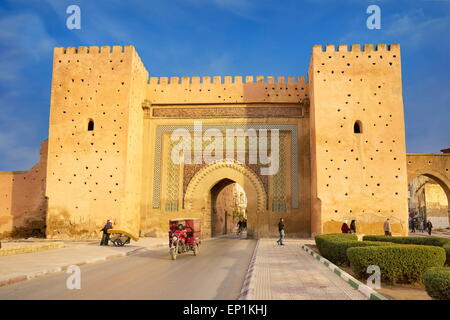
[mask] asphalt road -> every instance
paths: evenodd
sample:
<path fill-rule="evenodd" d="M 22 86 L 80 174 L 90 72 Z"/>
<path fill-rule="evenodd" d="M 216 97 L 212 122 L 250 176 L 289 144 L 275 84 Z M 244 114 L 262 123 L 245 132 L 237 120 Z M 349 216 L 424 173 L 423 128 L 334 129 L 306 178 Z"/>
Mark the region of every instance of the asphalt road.
<path fill-rule="evenodd" d="M 81 267 L 81 289 L 67 290 L 66 281 L 70 274 L 62 273 L 30 280 L 0 288 L 0 300 L 15 299 L 161 299 L 175 299 L 179 300 L 188 299 L 236 299 L 239 295 L 250 260 L 256 244 L 256 240 L 222 238 L 218 238 L 202 242 L 200 249 L 200 253 L 197 257 L 190 253 L 179 255 L 176 260 L 172 261 L 166 248 L 142 251 L 126 257 L 118 258 L 105 262 Z"/>

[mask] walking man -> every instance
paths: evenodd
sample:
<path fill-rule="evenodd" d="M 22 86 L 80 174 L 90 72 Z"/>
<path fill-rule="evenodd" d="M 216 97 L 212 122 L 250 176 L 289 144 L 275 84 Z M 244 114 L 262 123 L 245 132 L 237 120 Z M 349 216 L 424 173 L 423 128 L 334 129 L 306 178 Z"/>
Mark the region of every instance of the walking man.
<path fill-rule="evenodd" d="M 237 225 L 238 225 L 237 235 L 240 235 L 242 231 L 243 227 L 243 221 L 241 220 L 239 220 Z"/>
<path fill-rule="evenodd" d="M 284 245 L 283 241 L 285 236 L 285 227 L 284 220 L 285 219 L 281 218 L 280 219 L 278 226 L 280 236 L 279 240 L 277 240 L 278 245 Z"/>
<path fill-rule="evenodd" d="M 107 220 L 107 222 L 103 228 L 101 230 L 103 233 L 102 238 L 100 244 L 100 245 L 104 245 L 106 246 L 108 245 L 110 236 L 108 232 L 109 229 L 112 229 L 112 222 L 111 220 Z"/>
<path fill-rule="evenodd" d="M 432 230 L 433 226 L 430 220 L 429 219 L 426 225 L 427 231 L 428 229 L 428 234 L 431 235 Z"/>
<path fill-rule="evenodd" d="M 350 233 L 355 234 L 356 234 L 356 220 L 352 220 L 350 224 Z"/>
<path fill-rule="evenodd" d="M 384 223 L 384 232 L 386 236 L 390 236 L 392 235 L 391 232 L 391 227 L 390 222 L 388 217 Z"/>

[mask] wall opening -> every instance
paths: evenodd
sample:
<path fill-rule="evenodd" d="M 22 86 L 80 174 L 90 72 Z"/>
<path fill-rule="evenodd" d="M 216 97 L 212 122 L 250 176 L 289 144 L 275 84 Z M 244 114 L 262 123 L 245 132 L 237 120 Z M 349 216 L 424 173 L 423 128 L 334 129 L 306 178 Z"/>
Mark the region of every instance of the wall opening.
<path fill-rule="evenodd" d="M 362 124 L 359 120 L 355 122 L 354 125 L 354 133 L 357 134 L 361 134 L 362 132 Z"/>
<path fill-rule="evenodd" d="M 88 124 L 88 131 L 93 131 L 94 129 L 94 121 L 91 119 L 89 119 Z"/>
<path fill-rule="evenodd" d="M 210 192 L 211 196 L 211 234 L 213 237 L 237 232 L 237 225 L 239 221 L 246 221 L 247 217 L 247 198 L 244 189 L 239 184 L 232 180 L 226 178 L 219 181 L 216 185 L 212 187 Z"/>

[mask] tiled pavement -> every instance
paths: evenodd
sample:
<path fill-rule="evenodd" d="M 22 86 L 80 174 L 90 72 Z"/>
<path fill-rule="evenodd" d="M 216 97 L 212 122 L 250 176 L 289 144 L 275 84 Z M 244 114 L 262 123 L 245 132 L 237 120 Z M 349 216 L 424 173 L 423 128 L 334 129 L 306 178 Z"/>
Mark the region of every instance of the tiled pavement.
<path fill-rule="evenodd" d="M 286 240 L 284 246 L 278 246 L 275 239 L 261 239 L 258 246 L 254 268 L 255 276 L 255 280 L 253 296 L 249 299 L 262 300 L 337 300 L 366 300 L 366 297 L 307 253 L 301 247 L 302 244 L 314 243 L 312 240 Z"/>

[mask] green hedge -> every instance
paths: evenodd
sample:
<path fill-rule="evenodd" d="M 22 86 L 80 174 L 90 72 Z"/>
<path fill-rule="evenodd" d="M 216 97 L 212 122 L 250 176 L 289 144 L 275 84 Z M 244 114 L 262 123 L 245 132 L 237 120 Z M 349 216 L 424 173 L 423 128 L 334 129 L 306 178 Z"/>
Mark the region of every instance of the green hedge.
<path fill-rule="evenodd" d="M 436 237 L 401 237 L 383 236 L 371 235 L 363 236 L 363 240 L 372 241 L 379 241 L 396 243 L 401 244 L 429 245 L 432 246 L 444 247 L 446 254 L 446 264 L 450 266 L 450 238 Z"/>
<path fill-rule="evenodd" d="M 443 246 L 443 247 L 446 252 L 446 265 L 449 266 L 450 266 L 450 245 L 447 245 Z"/>
<path fill-rule="evenodd" d="M 353 247 L 373 246 L 390 245 L 394 244 L 387 242 L 359 241 L 357 240 L 357 236 L 354 234 L 325 234 L 323 235 L 319 235 L 315 237 L 316 245 L 321 255 L 335 264 L 340 265 L 349 265 L 349 261 L 347 255 L 347 249 Z"/>
<path fill-rule="evenodd" d="M 446 258 L 444 249 L 436 246 L 412 245 L 395 245 L 389 246 L 350 248 L 346 252 L 351 265 L 352 270 L 361 278 L 367 277 L 367 267 L 371 265 L 376 265 L 380 267 L 381 275 L 382 280 L 395 284 L 396 282 L 409 283 L 422 282 L 423 276 L 427 269 L 433 267 L 443 267 Z"/>
<path fill-rule="evenodd" d="M 431 268 L 426 271 L 424 275 L 424 282 L 427 293 L 433 298 L 443 300 L 450 300 L 450 268 L 438 268 L 434 267 L 436 268 Z"/>
<path fill-rule="evenodd" d="M 424 245 L 437 246 L 441 247 L 445 245 L 450 245 L 450 238 L 436 237 L 397 237 L 377 235 L 367 235 L 363 236 L 363 240 L 372 241 L 376 241 L 391 242 L 401 244 L 407 244 Z"/>

